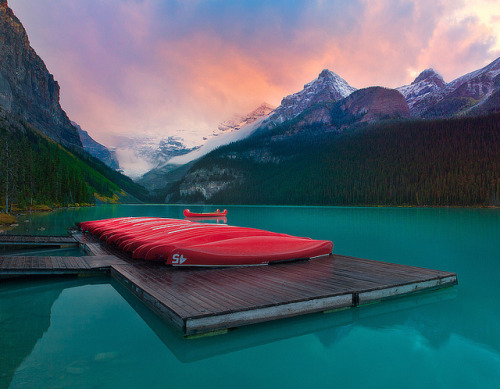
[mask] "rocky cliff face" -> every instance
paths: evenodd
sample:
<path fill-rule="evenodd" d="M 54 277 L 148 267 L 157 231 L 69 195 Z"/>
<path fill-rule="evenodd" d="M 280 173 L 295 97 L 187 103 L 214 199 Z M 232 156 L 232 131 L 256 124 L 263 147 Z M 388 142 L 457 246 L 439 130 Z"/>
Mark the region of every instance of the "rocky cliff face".
<path fill-rule="evenodd" d="M 217 165 L 213 165 L 206 169 L 197 169 L 190 172 L 185 176 L 180 186 L 179 191 L 181 198 L 188 198 L 196 201 L 200 200 L 204 201 L 209 199 L 219 192 L 224 190 L 229 186 L 241 181 L 243 177 L 242 174 L 235 169 L 221 167 Z"/>
<path fill-rule="evenodd" d="M 101 144 L 96 141 L 89 135 L 87 131 L 83 130 L 77 123 L 71 122 L 78 130 L 79 136 L 83 146 L 84 150 L 96 158 L 100 160 L 112 169 L 119 170 L 119 164 L 117 159 L 113 150 L 110 150 L 105 146 Z"/>
<path fill-rule="evenodd" d="M 404 118 L 409 116 L 410 112 L 408 105 L 403 95 L 396 90 L 380 87 L 371 87 L 358 90 L 350 95 L 339 103 L 341 110 L 348 113 L 356 118 L 358 122 L 372 122 L 383 119 L 392 118 Z"/>
<path fill-rule="evenodd" d="M 78 133 L 61 107 L 59 101 L 59 86 L 47 69 L 43 61 L 30 45 L 28 37 L 24 28 L 19 20 L 8 6 L 6 0 L 0 0 L 0 104 L 9 112 L 27 121 L 53 139 L 65 145 L 82 147 Z"/>

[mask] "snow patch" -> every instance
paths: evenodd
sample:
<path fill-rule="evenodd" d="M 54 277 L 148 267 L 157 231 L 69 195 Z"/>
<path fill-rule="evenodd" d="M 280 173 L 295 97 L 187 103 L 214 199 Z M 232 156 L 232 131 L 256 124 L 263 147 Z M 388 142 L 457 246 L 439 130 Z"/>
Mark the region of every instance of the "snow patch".
<path fill-rule="evenodd" d="M 180 156 L 171 158 L 168 162 L 168 164 L 178 165 L 182 165 L 198 159 L 219 147 L 245 139 L 255 132 L 260 126 L 267 116 L 264 116 L 247 125 L 236 131 L 219 135 L 219 136 L 211 138 L 201 147 L 187 154 Z"/>

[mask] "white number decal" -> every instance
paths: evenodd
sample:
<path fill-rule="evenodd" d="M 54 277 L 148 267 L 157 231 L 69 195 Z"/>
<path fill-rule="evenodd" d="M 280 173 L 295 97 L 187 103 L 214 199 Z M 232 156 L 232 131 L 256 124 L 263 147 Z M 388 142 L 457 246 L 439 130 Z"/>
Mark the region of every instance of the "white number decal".
<path fill-rule="evenodd" d="M 172 257 L 172 264 L 182 264 L 188 259 L 182 256 L 184 255 L 175 254 Z"/>

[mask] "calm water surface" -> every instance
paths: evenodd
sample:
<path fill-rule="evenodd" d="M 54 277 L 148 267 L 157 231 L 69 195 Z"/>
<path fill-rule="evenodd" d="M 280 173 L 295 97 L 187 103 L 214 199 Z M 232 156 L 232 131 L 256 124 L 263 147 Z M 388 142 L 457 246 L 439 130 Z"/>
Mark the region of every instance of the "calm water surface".
<path fill-rule="evenodd" d="M 105 277 L 75 280 L 62 279 L 46 281 L 0 281 L 0 388 L 100 388 L 104 387 L 243 388 L 270 387 L 409 388 L 433 387 L 452 388 L 500 388 L 500 281 L 500 210 L 479 209 L 337 208 L 315 207 L 236 207 L 228 207 L 228 224 L 253 227 L 334 241 L 336 253 L 458 272 L 458 287 L 329 314 L 319 314 L 240 328 L 226 335 L 186 341 L 158 319 L 119 286 Z M 4 233 L 64 234 L 76 221 L 123 216 L 158 216 L 182 218 L 182 206 L 121 205 L 58 211 L 52 213 L 28 216 L 20 220 L 19 227 Z M 192 211 L 207 211 L 211 208 L 191 206 Z"/>

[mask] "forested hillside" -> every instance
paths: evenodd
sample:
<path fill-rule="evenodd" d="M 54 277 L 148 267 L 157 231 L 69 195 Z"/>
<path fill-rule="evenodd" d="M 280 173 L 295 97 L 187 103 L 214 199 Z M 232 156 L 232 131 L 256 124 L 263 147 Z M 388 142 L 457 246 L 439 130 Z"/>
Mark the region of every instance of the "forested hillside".
<path fill-rule="evenodd" d="M 269 134 L 261 134 L 242 142 L 219 149 L 196 164 L 187 176 L 200 172 L 208 176 L 216 170 L 225 175 L 226 187 L 206 200 L 199 195 L 185 196 L 180 188 L 186 187 L 186 178 L 174 187 L 169 199 L 184 201 L 195 200 L 223 204 L 236 203 L 240 204 L 357 205 L 500 206 L 500 113 L 485 117 L 426 121 L 395 121 L 354 127 L 342 134 L 326 134 L 312 138 L 298 137 L 278 141 Z M 282 133 L 284 129 L 276 128 L 274 134 Z"/>
<path fill-rule="evenodd" d="M 146 194 L 143 188 L 135 184 L 128 178 L 110 169 L 96 159 L 76 150 L 71 152 L 52 140 L 30 125 L 10 115 L 4 111 L 0 111 L 0 202 L 1 209 L 10 211 L 14 205 L 21 209 L 36 205 L 63 206 L 74 204 L 94 204 L 97 197 L 105 201 L 116 201 L 121 200 L 138 201 L 125 192 L 126 191 L 139 199 Z"/>

